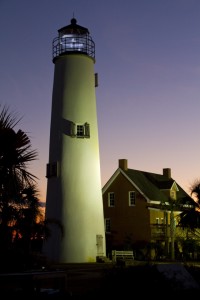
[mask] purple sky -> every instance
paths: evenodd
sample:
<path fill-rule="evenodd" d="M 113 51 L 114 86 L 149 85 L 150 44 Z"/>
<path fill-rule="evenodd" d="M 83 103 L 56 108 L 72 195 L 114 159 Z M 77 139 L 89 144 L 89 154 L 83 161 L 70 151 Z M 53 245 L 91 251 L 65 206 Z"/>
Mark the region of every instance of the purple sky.
<path fill-rule="evenodd" d="M 171 168 L 173 177 L 187 192 L 193 182 L 200 178 L 200 16 L 200 0 L 109 0 L 105 1 L 83 0 L 37 0 L 33 1 L 21 0 L 0 0 L 0 42 L 1 46 L 0 65 L 0 87 L 1 97 L 0 104 L 9 106 L 11 111 L 16 111 L 22 118 L 19 127 L 28 133 L 34 149 L 38 151 L 39 159 L 30 166 L 29 171 L 40 178 L 38 182 L 41 200 L 45 200 L 46 190 L 46 164 L 48 160 L 51 103 L 54 69 L 52 61 L 52 41 L 57 35 L 57 30 L 69 24 L 73 14 L 78 24 L 88 28 L 96 46 L 96 56 L 95 71 L 99 76 L 99 86 L 96 90 L 102 182 L 102 187 L 118 167 L 118 159 L 127 159 L 129 168 L 162 174 L 162 168 Z"/>

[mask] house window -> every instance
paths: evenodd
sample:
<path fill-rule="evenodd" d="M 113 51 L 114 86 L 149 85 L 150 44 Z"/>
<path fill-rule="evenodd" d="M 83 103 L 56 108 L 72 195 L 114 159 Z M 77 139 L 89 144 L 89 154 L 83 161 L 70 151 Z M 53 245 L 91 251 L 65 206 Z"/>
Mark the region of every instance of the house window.
<path fill-rule="evenodd" d="M 75 130 L 76 130 L 75 136 L 79 138 L 89 138 L 90 136 L 90 125 L 87 123 L 83 124 L 79 124 L 75 125 L 76 126 Z M 74 126 L 74 124 L 72 125 Z"/>
<path fill-rule="evenodd" d="M 159 225 L 159 218 L 156 218 L 156 225 Z"/>
<path fill-rule="evenodd" d="M 161 223 L 163 226 L 164 222 L 164 218 L 161 218 Z"/>
<path fill-rule="evenodd" d="M 133 191 L 129 191 L 129 206 L 135 206 L 135 192 Z"/>
<path fill-rule="evenodd" d="M 114 195 L 115 197 L 114 192 L 110 192 L 109 194 L 108 192 L 108 206 L 110 207 L 114 207 L 115 205 L 115 199 Z"/>
<path fill-rule="evenodd" d="M 57 177 L 57 163 L 55 162 L 53 163 L 51 163 L 47 164 L 46 171 L 46 177 L 48 178 L 53 177 Z"/>
<path fill-rule="evenodd" d="M 172 199 L 176 199 L 176 192 L 171 190 L 170 192 L 170 196 Z"/>
<path fill-rule="evenodd" d="M 111 231 L 111 220 L 109 219 L 105 219 L 105 231 L 106 233 L 110 233 Z"/>

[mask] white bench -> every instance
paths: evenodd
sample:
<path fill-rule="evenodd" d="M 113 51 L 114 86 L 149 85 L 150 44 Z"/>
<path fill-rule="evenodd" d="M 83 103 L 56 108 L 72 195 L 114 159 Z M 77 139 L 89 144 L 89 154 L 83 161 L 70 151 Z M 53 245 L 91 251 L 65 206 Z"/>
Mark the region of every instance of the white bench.
<path fill-rule="evenodd" d="M 112 262 L 117 264 L 121 264 L 128 265 L 133 263 L 134 259 L 133 251 L 129 250 L 129 251 L 122 250 L 124 251 L 115 250 L 112 250 Z"/>

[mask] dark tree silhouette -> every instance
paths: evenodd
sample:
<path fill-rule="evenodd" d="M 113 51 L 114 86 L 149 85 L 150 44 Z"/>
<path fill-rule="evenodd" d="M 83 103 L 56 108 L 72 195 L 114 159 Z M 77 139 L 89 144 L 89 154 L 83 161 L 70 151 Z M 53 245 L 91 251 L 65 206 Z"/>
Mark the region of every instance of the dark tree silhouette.
<path fill-rule="evenodd" d="M 179 221 L 179 226 L 180 226 L 185 229 L 190 229 L 191 231 L 195 231 L 195 230 L 200 228 L 200 180 L 195 180 L 190 189 L 190 193 L 194 198 L 193 204 L 188 206 L 188 209 L 185 209 L 179 216 L 180 220 Z"/>
<path fill-rule="evenodd" d="M 31 143 L 27 134 L 20 129 L 15 131 L 15 128 L 21 119 L 14 113 L 9 112 L 9 107 L 4 106 L 0 114 L 0 255 L 4 254 L 7 255 L 13 248 L 15 244 L 14 242 L 14 237 L 13 233 L 15 232 L 18 237 L 23 237 L 26 241 L 31 235 L 31 229 L 33 229 L 33 224 L 36 223 L 36 216 L 39 216 L 39 203 L 36 194 L 36 183 L 37 177 L 30 173 L 27 169 L 29 163 L 37 159 L 37 152 L 31 148 Z"/>

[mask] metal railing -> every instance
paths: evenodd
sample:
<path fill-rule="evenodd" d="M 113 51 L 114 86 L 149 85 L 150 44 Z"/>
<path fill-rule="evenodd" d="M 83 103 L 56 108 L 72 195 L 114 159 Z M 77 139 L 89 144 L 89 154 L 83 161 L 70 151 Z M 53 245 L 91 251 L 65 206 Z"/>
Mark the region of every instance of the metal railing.
<path fill-rule="evenodd" d="M 70 36 L 71 37 L 56 37 L 53 41 L 53 46 L 52 44 L 53 50 L 53 60 L 57 57 L 64 54 L 71 53 L 82 53 L 87 55 L 93 58 L 94 60 L 95 56 L 95 44 L 92 39 L 89 35 L 75 35 L 74 37 Z"/>

